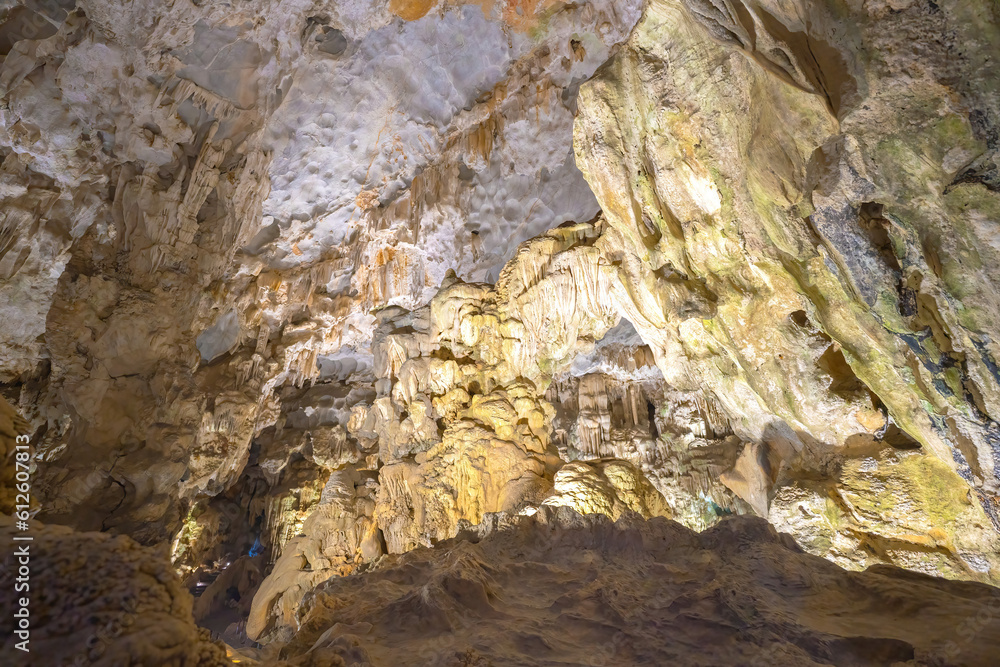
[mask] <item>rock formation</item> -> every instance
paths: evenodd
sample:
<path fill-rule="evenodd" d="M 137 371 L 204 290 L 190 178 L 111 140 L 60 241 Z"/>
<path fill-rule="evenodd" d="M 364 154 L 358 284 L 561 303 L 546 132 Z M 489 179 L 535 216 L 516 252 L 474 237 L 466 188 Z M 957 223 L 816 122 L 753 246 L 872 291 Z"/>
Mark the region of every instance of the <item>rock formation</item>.
<path fill-rule="evenodd" d="M 425 302 L 450 268 L 474 278 L 495 275 L 519 242 L 566 220 L 591 218 L 598 208 L 572 157 L 572 110 L 578 88 L 639 19 L 639 3 L 559 4 L 536 14 L 455 4 L 427 17 L 391 3 L 352 8 L 297 2 L 254 6 L 98 2 L 12 11 L 3 71 L 6 221 L 2 227 L 4 284 L 0 290 L 4 347 L 0 376 L 40 437 L 38 450 L 50 463 L 42 469 L 43 517 L 89 529 L 113 528 L 155 543 L 176 533 L 187 503 L 222 492 L 238 481 L 254 436 L 280 419 L 280 389 L 320 380 L 324 368 L 358 369 L 370 353 L 374 307 Z"/>
<path fill-rule="evenodd" d="M 877 636 L 881 599 L 857 627 L 818 609 L 824 604 L 854 615 L 845 591 L 871 590 L 913 605 L 941 594 L 940 613 L 971 618 L 1000 579 L 1000 19 L 995 3 L 882 0 L 807 3 L 770 0 L 274 1 L 252 3 L 20 0 L 0 4 L 0 452 L 0 510 L 15 509 L 14 437 L 31 441 L 31 520 L 56 590 L 71 589 L 64 551 L 107 552 L 98 569 L 159 572 L 148 619 L 167 613 L 173 638 L 149 651 L 127 637 L 108 645 L 130 660 L 213 664 L 220 649 L 200 635 L 192 619 L 229 644 L 234 659 L 287 659 L 291 664 L 399 660 L 380 645 L 426 650 L 384 615 L 392 608 L 465 633 L 458 609 L 521 638 L 486 652 L 471 633 L 437 659 L 469 664 L 581 659 L 566 643 L 588 623 L 611 633 L 611 662 L 690 662 L 835 663 L 981 664 L 988 644 L 948 654 L 931 615 L 914 612 Z M 627 629 L 625 602 L 567 592 L 540 634 L 495 591 L 525 591 L 550 566 L 573 592 L 592 590 L 570 575 L 588 557 L 611 571 L 598 574 L 653 610 L 679 572 L 702 584 L 656 632 Z M 501 535 L 523 540 L 542 565 L 522 583 Z M 76 649 L 65 629 L 45 626 L 54 665 Z M 788 626 L 798 580 L 817 614 Z M 809 553 L 861 574 L 847 574 L 799 552 L 746 514 L 763 518 Z M 665 637 L 718 651 L 698 657 L 662 645 Z M 761 570 L 738 544 L 787 563 Z M 633 589 L 633 578 L 654 570 L 667 578 Z M 757 628 L 724 646 L 725 627 Z M 359 599 L 343 617 L 329 595 Z M 148 590 L 129 574 L 114 591 Z M 356 596 L 366 581 L 381 592 L 369 601 Z"/>
<path fill-rule="evenodd" d="M 788 536 L 776 534 L 762 519 L 733 517 L 700 534 L 664 519 L 643 520 L 633 514 L 614 523 L 600 514 L 581 516 L 566 508 L 545 508 L 532 518 L 493 516 L 485 526 L 465 530 L 458 539 L 388 559 L 364 575 L 331 579 L 315 591 L 301 607 L 301 626 L 295 637 L 267 659 L 283 658 L 282 665 L 364 664 L 379 665 L 467 664 L 554 665 L 684 664 L 688 665 L 989 664 L 1000 647 L 999 590 L 982 584 L 950 582 L 885 566 L 854 574 L 801 551 Z"/>
<path fill-rule="evenodd" d="M 998 39 L 991 15 L 964 6 L 945 11 L 911 4 L 897 11 L 872 4 L 847 18 L 823 7 L 807 12 L 770 3 L 737 4 L 651 2 L 628 44 L 581 93 L 576 130 L 577 157 L 611 227 L 623 240 L 622 276 L 632 290 L 648 290 L 653 299 L 632 304 L 632 322 L 656 354 L 667 383 L 682 390 L 695 382 L 720 400 L 737 435 L 765 442 L 789 465 L 821 455 L 824 449 L 846 449 L 882 432 L 888 419 L 955 469 L 974 487 L 987 512 L 995 514 L 997 443 L 996 296 L 990 226 L 975 221 L 995 219 L 997 197 L 989 173 L 995 155 L 996 99 L 988 39 Z M 927 43 L 919 59 L 901 44 L 917 42 L 930 30 L 951 31 L 947 40 Z M 956 60 L 948 54 L 971 44 Z"/>
<path fill-rule="evenodd" d="M 27 654 L 14 648 L 23 639 L 5 626 L 3 647 L 5 664 L 58 665 L 116 665 L 139 664 L 172 665 L 179 667 L 220 667 L 231 664 L 224 645 L 209 640 L 209 631 L 196 626 L 192 612 L 193 600 L 163 553 L 137 544 L 131 538 L 100 533 L 81 533 L 62 526 L 43 526 L 33 521 L 30 531 L 32 542 L 14 542 L 14 522 L 6 517 L 0 519 L 0 536 L 4 566 L 0 573 L 5 602 L 20 595 L 29 596 L 31 624 Z M 18 549 L 27 545 L 31 551 L 27 590 L 16 593 Z"/>
<path fill-rule="evenodd" d="M 899 7 L 869 3 L 845 16 L 831 6 L 803 10 L 778 4 L 651 2 L 625 48 L 582 90 L 575 130 L 578 163 L 592 185 L 610 228 L 623 239 L 622 275 L 631 292 L 651 296 L 624 303 L 630 320 L 654 353 L 668 386 L 707 390 L 718 400 L 735 434 L 754 443 L 728 474 L 729 486 L 763 515 L 777 479 L 792 486 L 818 476 L 839 480 L 818 495 L 859 525 L 852 540 L 876 545 L 875 553 L 946 550 L 960 570 L 984 568 L 958 558 L 965 536 L 931 534 L 918 519 L 902 521 L 913 529 L 890 529 L 884 511 L 905 498 L 903 513 L 921 506 L 922 472 L 936 464 L 911 461 L 913 478 L 889 491 L 874 474 L 857 489 L 857 471 L 882 450 L 879 441 L 906 448 L 921 446 L 957 473 L 933 471 L 936 498 L 965 498 L 964 478 L 974 494 L 973 542 L 997 544 L 987 522 L 998 528 L 997 325 L 996 249 L 991 240 L 997 217 L 997 65 L 991 57 L 999 38 L 992 10 L 903 3 Z M 875 507 L 872 494 L 883 494 L 887 505 L 867 511 L 849 500 L 859 491 Z M 800 510 L 793 501 L 778 511 L 786 517 Z M 924 560 L 910 553 L 894 563 Z"/>

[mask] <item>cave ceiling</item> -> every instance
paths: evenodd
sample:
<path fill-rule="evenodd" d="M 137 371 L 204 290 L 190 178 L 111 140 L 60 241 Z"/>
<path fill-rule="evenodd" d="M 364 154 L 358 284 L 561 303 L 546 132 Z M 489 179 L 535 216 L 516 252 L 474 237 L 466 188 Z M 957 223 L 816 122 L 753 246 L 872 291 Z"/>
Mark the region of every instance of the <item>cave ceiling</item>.
<path fill-rule="evenodd" d="M 775 577 L 838 581 L 843 571 L 895 567 L 894 575 L 864 575 L 887 591 L 918 574 L 996 586 L 1000 581 L 1000 12 L 995 2 L 905 0 L 589 0 L 188 1 L 6 0 L 0 6 L 0 428 L 9 464 L 2 470 L 2 512 L 15 511 L 15 438 L 31 442 L 31 516 L 61 577 L 59 549 L 104 550 L 103 572 L 155 560 L 160 599 L 183 599 L 190 609 L 170 612 L 179 653 L 159 664 L 217 664 L 222 639 L 246 661 L 319 653 L 365 664 L 389 661 L 378 642 L 401 641 L 381 613 L 410 599 L 404 585 L 389 592 L 379 573 L 419 567 L 434 582 L 446 554 L 497 563 L 498 580 L 471 588 L 516 590 L 511 554 L 491 545 L 504 530 L 537 546 L 531 531 L 554 530 L 612 569 L 626 557 L 607 546 L 609 519 L 646 546 L 644 567 L 682 557 L 648 547 L 665 534 L 726 560 L 718 540 L 746 538 L 773 559 L 797 554 Z M 939 664 L 955 656 L 921 635 L 929 617 L 909 618 L 889 644 L 835 644 L 859 664 L 878 664 L 875 654 Z M 377 610 L 353 601 L 351 621 L 330 615 L 336 590 L 349 597 L 360 578 L 381 590 Z M 805 646 L 823 638 L 769 648 L 789 664 L 821 664 L 831 656 Z M 816 617 L 805 623 L 802 638 L 850 631 Z M 574 558 L 558 540 L 537 553 L 539 563 Z M 358 625 L 334 646 L 325 630 L 339 622 Z M 506 649 L 491 654 L 498 664 L 519 664 Z M 427 611 L 454 630 L 453 612 Z M 710 665 L 743 660 L 736 649 Z M 637 596 L 654 609 L 658 591 Z"/>

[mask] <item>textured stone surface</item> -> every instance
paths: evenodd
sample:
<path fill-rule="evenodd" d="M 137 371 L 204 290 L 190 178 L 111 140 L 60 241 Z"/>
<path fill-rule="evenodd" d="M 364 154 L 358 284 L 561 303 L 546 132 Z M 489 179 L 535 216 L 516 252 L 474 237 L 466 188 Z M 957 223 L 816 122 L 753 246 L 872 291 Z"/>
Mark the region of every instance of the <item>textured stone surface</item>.
<path fill-rule="evenodd" d="M 548 3 L 519 6 L 453 3 L 415 11 L 398 3 L 319 3 L 289 0 L 250 5 L 94 2 L 2 8 L 7 44 L 0 72 L 3 222 L 0 226 L 0 381 L 29 420 L 43 461 L 36 486 L 46 519 L 89 529 L 111 528 L 150 543 L 173 537 L 191 502 L 231 489 L 248 463 L 252 437 L 284 419 L 276 389 L 318 381 L 341 382 L 371 366 L 372 309 L 399 302 L 410 309 L 428 301 L 449 268 L 476 279 L 496 274 L 520 242 L 566 220 L 592 218 L 598 208 L 572 157 L 572 124 L 577 90 L 639 19 L 639 2 Z"/>
<path fill-rule="evenodd" d="M 645 517 L 660 516 L 670 517 L 672 512 L 664 498 L 635 466 L 625 461 L 601 461 L 589 463 L 575 462 L 565 465 L 555 474 L 553 493 L 543 501 L 544 505 L 571 507 L 582 514 L 603 514 L 618 520 L 625 512 L 633 512 Z"/>
<path fill-rule="evenodd" d="M 223 645 L 211 641 L 206 630 L 196 627 L 192 613 L 192 598 L 172 568 L 166 554 L 137 544 L 131 538 L 97 533 L 80 533 L 61 526 L 45 526 L 32 520 L 29 531 L 31 542 L 14 542 L 15 528 L 10 517 L 0 517 L 0 534 L 4 567 L 0 572 L 0 583 L 5 589 L 5 601 L 12 600 L 17 573 L 15 548 L 28 545 L 30 552 L 29 603 L 30 619 L 29 654 L 13 647 L 21 639 L 5 629 L 3 647 L 5 665 L 117 665 L 150 664 L 181 667 L 219 667 L 232 664 Z"/>
<path fill-rule="evenodd" d="M 591 224 L 578 224 L 559 228 L 521 246 L 517 256 L 504 269 L 496 286 L 464 283 L 452 276 L 427 306 L 414 312 L 383 310 L 374 344 L 376 373 L 381 396 L 374 402 L 369 418 L 379 436 L 379 457 L 385 466 L 380 470 L 379 523 L 391 553 L 453 536 L 459 519 L 478 524 L 486 512 L 511 511 L 540 500 L 551 490 L 553 474 L 561 463 L 549 436 L 553 409 L 541 395 L 557 366 L 579 347 L 591 345 L 616 323 L 615 315 L 602 305 L 600 274 L 585 275 L 595 267 L 596 250 L 590 245 L 598 230 Z"/>
<path fill-rule="evenodd" d="M 932 455 L 912 450 L 897 450 L 887 447 L 869 456 L 849 459 L 831 468 L 827 479 L 795 479 L 776 491 L 767 516 L 777 529 L 795 535 L 801 546 L 809 552 L 826 557 L 847 569 L 860 569 L 876 563 L 891 563 L 905 568 L 951 578 L 977 580 L 996 584 L 1000 541 L 969 490 L 945 464 Z"/>
<path fill-rule="evenodd" d="M 297 537 L 283 547 L 271 573 L 254 597 L 247 624 L 247 635 L 257 638 L 271 637 L 284 628 L 295 628 L 294 615 L 303 596 L 318 584 L 332 577 L 348 575 L 361 564 L 372 561 L 384 553 L 385 548 L 373 517 L 375 506 L 372 479 L 362 477 L 348 469 L 334 474 L 324 489 L 322 498 L 302 524 Z"/>
<path fill-rule="evenodd" d="M 995 3 L 859 0 L 804 3 L 787 0 L 389 1 L 141 2 L 0 2 L 0 392 L 24 419 L 0 401 L 0 435 L 32 434 L 33 509 L 41 520 L 168 547 L 185 586 L 199 593 L 194 617 L 233 643 L 287 640 L 300 629 L 297 609 L 323 579 L 365 571 L 384 557 L 439 544 L 497 512 L 530 515 L 563 505 L 611 515 L 671 516 L 690 529 L 706 530 L 728 514 L 757 514 L 795 536 L 807 551 L 854 570 L 885 563 L 955 579 L 1000 582 L 999 244 L 1000 28 Z M 836 644 L 883 663 L 909 650 L 896 643 Z M 798 643 L 774 657 L 795 663 L 826 658 Z M 935 648 L 920 643 L 916 660 L 932 661 Z M 0 501 L 10 505 L 8 465 Z"/>
<path fill-rule="evenodd" d="M 880 433 L 885 414 L 959 472 L 993 512 L 998 481 L 996 348 L 998 307 L 993 236 L 999 201 L 988 171 L 996 152 L 997 106 L 995 48 L 1000 35 L 991 9 L 962 2 L 945 9 L 916 2 L 894 11 L 868 4 L 844 11 L 830 4 L 804 9 L 788 3 L 689 3 L 653 0 L 626 47 L 581 92 L 576 130 L 577 156 L 610 225 L 625 241 L 622 273 L 632 292 L 648 290 L 652 298 L 636 302 L 631 322 L 654 351 L 667 383 L 679 389 L 706 388 L 721 402 L 738 436 L 764 442 L 789 465 L 822 458 L 824 448 L 847 448 Z"/>
<path fill-rule="evenodd" d="M 544 508 L 534 517 L 491 517 L 490 524 L 466 530 L 461 538 L 387 559 L 369 573 L 328 581 L 306 600 L 301 610 L 302 625 L 295 638 L 263 662 L 284 656 L 286 665 L 354 664 L 371 665 L 479 664 L 510 665 L 638 665 L 679 663 L 689 665 L 882 665 L 991 664 L 1000 645 L 1000 590 L 981 584 L 945 581 L 885 566 L 854 574 L 799 550 L 788 536 L 776 534 L 761 518 L 732 518 L 700 534 L 664 519 L 643 520 L 633 515 L 614 523 L 600 514 L 583 517 L 565 508 Z"/>

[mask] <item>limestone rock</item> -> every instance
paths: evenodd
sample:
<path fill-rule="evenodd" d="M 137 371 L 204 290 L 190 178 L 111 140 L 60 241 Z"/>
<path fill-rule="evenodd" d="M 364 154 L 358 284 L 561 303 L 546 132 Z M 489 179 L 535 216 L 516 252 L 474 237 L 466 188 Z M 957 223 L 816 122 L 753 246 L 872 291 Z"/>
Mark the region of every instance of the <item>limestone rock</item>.
<path fill-rule="evenodd" d="M 542 507 L 534 517 L 497 517 L 449 542 L 385 559 L 370 573 L 327 581 L 302 605 L 300 630 L 291 641 L 269 655 L 287 665 L 353 664 L 376 665 L 418 665 L 442 663 L 547 665 L 734 664 L 782 664 L 817 665 L 848 661 L 858 664 L 990 664 L 1000 646 L 997 589 L 975 583 L 950 582 L 885 566 L 854 574 L 804 552 L 757 517 L 731 518 L 699 535 L 662 517 L 645 521 L 631 514 L 615 523 L 601 515 L 580 516 L 567 508 Z"/>
<path fill-rule="evenodd" d="M 792 479 L 778 490 L 770 509 L 769 520 L 780 530 L 794 534 L 802 547 L 811 553 L 823 556 L 848 569 L 862 569 L 877 563 L 888 563 L 938 576 L 998 583 L 1000 542 L 989 518 L 975 500 L 971 492 L 944 463 L 929 454 L 886 447 L 869 456 L 853 458 L 840 462 L 825 479 Z"/>
<path fill-rule="evenodd" d="M 1000 200 L 990 176 L 1000 112 L 996 90 L 1000 30 L 991 9 L 959 3 L 948 8 L 910 2 L 897 11 L 866 4 L 846 11 L 830 2 L 808 7 L 765 0 L 737 4 L 652 0 L 627 44 L 581 91 L 575 132 L 577 158 L 618 241 L 627 316 L 654 353 L 668 385 L 679 390 L 705 389 L 720 402 L 737 436 L 766 444 L 786 464 L 805 465 L 874 440 L 890 420 L 962 475 L 998 527 L 997 366 L 1000 314 L 993 234 Z"/>
<path fill-rule="evenodd" d="M 591 345 L 618 322 L 601 290 L 610 275 L 597 267 L 598 254 L 591 245 L 601 230 L 590 223 L 563 226 L 522 245 L 516 257 L 504 269 L 496 286 L 463 282 L 452 275 L 426 307 L 410 312 L 397 309 L 382 311 L 374 343 L 374 368 L 382 396 L 375 400 L 374 430 L 379 433 L 380 483 L 378 517 L 389 551 L 396 553 L 453 536 L 460 520 L 478 523 L 486 513 L 517 510 L 520 506 L 540 502 L 551 489 L 553 472 L 561 464 L 550 437 L 553 409 L 542 396 L 555 371 L 580 349 Z"/>
<path fill-rule="evenodd" d="M 603 461 L 591 462 L 573 462 L 565 465 L 555 474 L 553 494 L 543 500 L 543 505 L 570 507 L 582 514 L 601 513 L 616 520 L 627 512 L 633 512 L 647 518 L 655 516 L 671 517 L 672 513 L 664 498 L 649 482 L 636 467 L 625 461 Z"/>
<path fill-rule="evenodd" d="M 772 487 L 778 473 L 768 456 L 768 445 L 759 443 L 746 443 L 732 470 L 727 471 L 720 476 L 720 481 L 737 495 L 749 504 L 759 516 L 767 517 Z"/>
<path fill-rule="evenodd" d="M 192 600 L 163 552 L 143 547 L 127 536 L 113 536 L 103 533 L 80 533 L 61 526 L 45 526 L 33 520 L 27 533 L 15 530 L 13 520 L 0 516 L 4 563 L 16 563 L 15 546 L 28 545 L 30 552 L 30 653 L 24 655 L 13 647 L 18 637 L 6 632 L 3 648 L 9 664 L 40 664 L 33 659 L 51 665 L 84 663 L 114 665 L 139 663 L 191 667 L 220 667 L 231 664 L 223 645 L 211 642 L 206 631 L 196 627 L 192 613 Z M 17 567 L 4 567 L 0 573 L 0 584 L 13 593 Z M 32 536 L 31 542 L 13 542 L 14 534 Z M 19 662 L 20 656 L 29 657 L 33 662 Z"/>
<path fill-rule="evenodd" d="M 568 370 L 557 374 L 545 395 L 556 409 L 552 434 L 562 459 L 585 461 L 595 456 L 620 458 L 631 462 L 666 499 L 674 519 L 692 529 L 703 530 L 728 513 L 745 513 L 751 508 L 721 482 L 726 473 L 733 469 L 743 442 L 732 435 L 727 421 L 714 398 L 701 392 L 678 392 L 667 387 L 648 347 L 643 343 L 625 318 L 588 352 L 578 354 Z"/>
<path fill-rule="evenodd" d="M 373 480 L 347 468 L 332 475 L 323 491 L 323 496 L 303 523 L 300 532 L 285 545 L 271 572 L 254 597 L 247 624 L 247 635 L 254 639 L 261 639 L 264 634 L 270 637 L 295 629 L 294 616 L 302 597 L 320 583 L 332 577 L 348 575 L 360 565 L 377 559 L 385 550 L 374 521 L 375 497 Z"/>
<path fill-rule="evenodd" d="M 250 455 L 251 440 L 280 419 L 276 390 L 365 374 L 371 368 L 372 310 L 397 303 L 411 309 L 426 304 L 450 268 L 468 279 L 493 279 L 521 242 L 565 221 L 593 218 L 598 207 L 572 156 L 572 127 L 577 89 L 627 36 L 642 12 L 639 0 L 509 8 L 501 3 L 428 5 L 415 12 L 397 2 L 324 6 L 275 2 L 227 7 L 206 3 L 100 2 L 71 5 L 0 7 L 3 37 L 0 191 L 5 213 L 0 225 L 0 379 L 29 422 L 45 462 L 36 481 L 45 519 L 89 529 L 114 529 L 151 544 L 173 538 L 190 505 L 234 486 Z"/>
<path fill-rule="evenodd" d="M 32 507 L 56 551 L 107 545 L 111 560 L 154 558 L 117 534 L 166 549 L 197 600 L 195 619 L 230 641 L 285 641 L 297 661 L 384 661 L 379 611 L 327 635 L 314 587 L 352 587 L 351 577 L 411 550 L 442 545 L 474 560 L 475 582 L 487 582 L 510 558 L 502 549 L 446 542 L 483 521 L 523 536 L 539 526 L 572 533 L 584 556 L 558 552 L 590 577 L 586 556 L 607 566 L 605 585 L 652 595 L 649 615 L 688 604 L 663 624 L 693 633 L 723 660 L 742 661 L 750 647 L 716 641 L 741 626 L 770 663 L 830 662 L 835 652 L 862 662 L 960 662 L 915 610 L 892 637 L 866 635 L 877 622 L 847 627 L 852 611 L 837 593 L 865 581 L 895 600 L 904 580 L 873 573 L 812 579 L 812 561 L 781 546 L 750 519 L 716 525 L 729 514 L 756 513 L 798 538 L 806 550 L 853 570 L 888 563 L 949 578 L 1000 582 L 1000 243 L 1000 17 L 983 2 L 710 0 L 247 2 L 0 2 L 0 451 L 10 460 L 14 435 L 31 436 Z M 472 638 L 458 662 L 573 660 L 578 636 L 605 637 L 615 651 L 606 661 L 713 661 L 632 636 L 630 605 L 590 590 L 559 597 L 542 582 L 549 606 L 531 615 L 570 627 L 563 638 L 517 629 L 488 656 Z M 489 588 L 446 577 L 417 593 L 380 580 L 374 597 L 394 612 L 473 633 L 440 593 L 492 615 Z M 707 587 L 660 605 L 649 572 L 758 587 L 770 581 L 734 543 L 783 558 L 781 595 Z M 655 521 L 620 529 L 551 509 L 555 504 L 610 515 L 672 516 L 702 538 Z M 614 573 L 637 536 L 663 560 L 644 560 L 642 585 Z M 169 590 L 172 632 L 200 652 L 181 593 Z M 778 621 L 810 581 L 811 615 L 793 627 Z M 693 629 L 685 623 L 705 608 L 733 623 Z M 9 464 L 0 474 L 0 510 L 11 505 Z M 626 536 L 621 552 L 594 546 L 610 531 Z M 947 613 L 973 613 L 942 592 Z M 197 659 L 178 645 L 170 662 Z M 687 547 L 650 546 L 660 535 Z M 701 547 L 719 538 L 725 558 Z"/>

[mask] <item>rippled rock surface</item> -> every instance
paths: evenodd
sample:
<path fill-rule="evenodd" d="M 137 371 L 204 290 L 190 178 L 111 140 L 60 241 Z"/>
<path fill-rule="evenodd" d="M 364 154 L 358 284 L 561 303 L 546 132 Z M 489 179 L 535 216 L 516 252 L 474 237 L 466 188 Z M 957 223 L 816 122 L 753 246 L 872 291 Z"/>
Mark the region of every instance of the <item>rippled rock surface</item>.
<path fill-rule="evenodd" d="M 629 515 L 614 523 L 604 515 L 582 516 L 566 508 L 543 508 L 533 517 L 492 516 L 481 526 L 467 528 L 454 540 L 385 559 L 372 572 L 329 580 L 306 599 L 300 611 L 301 627 L 292 641 L 279 650 L 287 665 L 357 664 L 362 665 L 760 665 L 990 665 L 1000 647 L 1000 590 L 982 584 L 948 581 L 885 566 L 852 573 L 800 550 L 789 536 L 777 533 L 760 518 L 735 517 L 698 534 L 670 520 Z"/>

